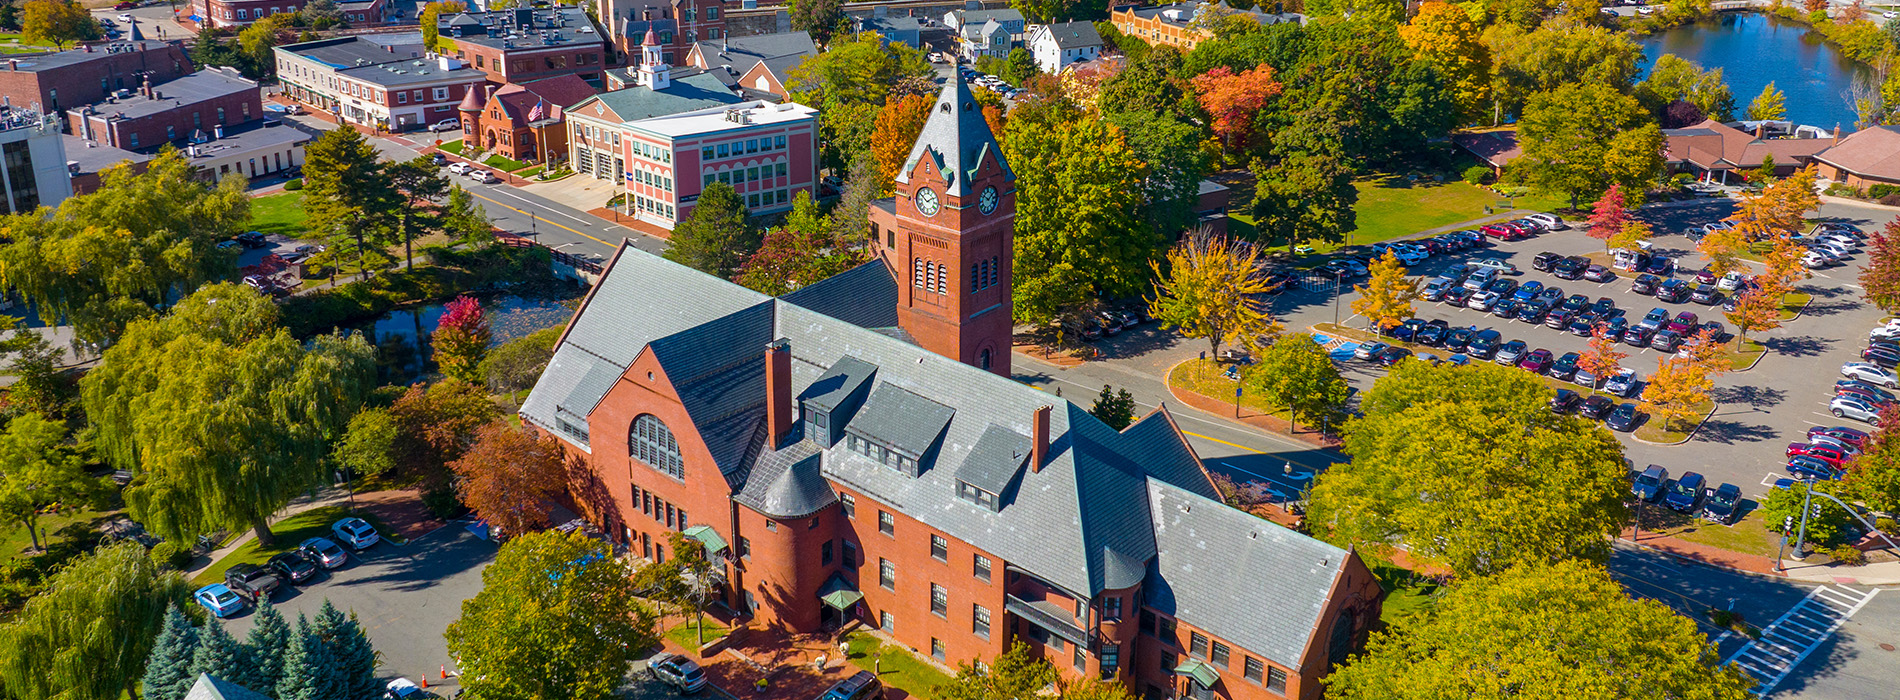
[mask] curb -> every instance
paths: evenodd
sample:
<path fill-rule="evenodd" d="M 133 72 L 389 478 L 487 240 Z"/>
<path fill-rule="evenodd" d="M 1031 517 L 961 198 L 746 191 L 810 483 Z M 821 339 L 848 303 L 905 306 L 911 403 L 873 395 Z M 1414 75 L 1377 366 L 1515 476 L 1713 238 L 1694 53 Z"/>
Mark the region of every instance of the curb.
<path fill-rule="evenodd" d="M 1900 212 L 1900 207 L 1885 205 L 1874 202 L 1823 194 L 1819 194 L 1818 198 L 1825 203 L 1874 208 L 1890 211 Z"/>
<path fill-rule="evenodd" d="M 1630 438 L 1645 444 L 1657 446 L 1676 446 L 1684 444 L 1693 440 L 1700 429 L 1719 407 L 1719 403 L 1712 406 L 1698 421 L 1695 427 L 1688 432 L 1684 439 L 1674 442 L 1660 442 L 1645 440 L 1636 436 L 1635 432 L 1631 431 Z"/>
<path fill-rule="evenodd" d="M 1187 408 L 1250 429 L 1259 430 L 1277 435 L 1279 434 L 1262 426 L 1256 426 L 1222 414 L 1216 414 L 1197 407 L 1184 398 L 1183 393 L 1204 398 L 1218 403 L 1220 399 L 1196 392 L 1178 388 L 1168 380 L 1176 367 L 1195 360 L 1187 359 L 1170 366 L 1167 371 L 1161 378 L 1161 382 L 1167 389 L 1171 397 Z M 1322 444 L 1315 444 L 1304 438 L 1297 435 L 1287 434 L 1284 438 L 1304 445 L 1313 450 L 1329 450 L 1337 452 L 1341 448 Z"/>
<path fill-rule="evenodd" d="M 1760 579 L 1767 581 L 1786 582 L 1799 580 L 1779 574 L 1757 572 L 1705 562 L 1663 549 L 1625 540 L 1619 536 L 1613 538 L 1612 547 L 1617 548 L 1652 553 L 1667 557 L 1680 564 L 1699 566 L 1716 569 Z"/>

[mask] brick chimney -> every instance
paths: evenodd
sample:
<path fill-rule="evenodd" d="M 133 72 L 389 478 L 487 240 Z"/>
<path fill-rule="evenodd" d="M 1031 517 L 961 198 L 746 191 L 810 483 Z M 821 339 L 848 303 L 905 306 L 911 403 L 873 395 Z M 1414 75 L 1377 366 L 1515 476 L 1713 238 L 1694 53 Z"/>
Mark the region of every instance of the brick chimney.
<path fill-rule="evenodd" d="M 1032 473 L 1039 473 L 1047 457 L 1050 444 L 1050 422 L 1052 407 L 1043 405 L 1035 410 L 1032 421 L 1032 445 L 1030 459 Z"/>
<path fill-rule="evenodd" d="M 785 339 L 779 339 L 768 345 L 765 352 L 766 367 L 765 372 L 767 387 L 767 416 L 772 449 L 780 447 L 792 427 L 793 417 L 789 344 Z"/>

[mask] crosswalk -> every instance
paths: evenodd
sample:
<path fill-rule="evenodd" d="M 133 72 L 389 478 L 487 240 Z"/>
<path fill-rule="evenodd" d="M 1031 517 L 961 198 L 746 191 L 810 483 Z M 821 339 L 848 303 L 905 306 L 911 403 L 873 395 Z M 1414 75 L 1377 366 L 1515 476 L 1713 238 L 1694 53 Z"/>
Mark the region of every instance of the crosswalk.
<path fill-rule="evenodd" d="M 1763 629 L 1761 635 L 1729 657 L 1724 663 L 1734 663 L 1759 683 L 1752 691 L 1759 697 L 1769 693 L 1854 614 L 1867 604 L 1880 590 L 1872 589 L 1863 593 L 1843 586 L 1825 586 L 1818 586 L 1805 598 L 1782 616 Z"/>

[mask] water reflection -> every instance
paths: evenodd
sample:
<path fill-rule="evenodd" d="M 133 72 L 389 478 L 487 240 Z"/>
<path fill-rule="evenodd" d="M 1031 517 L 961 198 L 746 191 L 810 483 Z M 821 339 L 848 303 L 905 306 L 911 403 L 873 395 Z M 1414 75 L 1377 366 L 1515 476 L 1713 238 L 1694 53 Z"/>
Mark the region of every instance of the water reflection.
<path fill-rule="evenodd" d="M 434 370 L 430 338 L 445 311 L 443 303 L 393 311 L 373 322 L 354 325 L 352 329 L 365 334 L 367 340 L 378 348 L 379 379 L 384 383 L 408 383 Z M 567 299 L 494 295 L 481 298 L 493 333 L 491 347 L 545 328 L 564 324 L 574 313 Z"/>
<path fill-rule="evenodd" d="M 1850 60 L 1804 25 L 1757 13 L 1721 13 L 1714 19 L 1639 38 L 1646 55 L 1642 69 L 1645 73 L 1656 58 L 1669 52 L 1708 68 L 1721 68 L 1736 100 L 1736 119 L 1743 119 L 1748 105 L 1770 81 L 1786 94 L 1787 117 L 1797 123 L 1832 129 L 1837 123 L 1851 131 L 1856 116 L 1842 93 L 1854 82 L 1870 76 L 1870 68 Z"/>

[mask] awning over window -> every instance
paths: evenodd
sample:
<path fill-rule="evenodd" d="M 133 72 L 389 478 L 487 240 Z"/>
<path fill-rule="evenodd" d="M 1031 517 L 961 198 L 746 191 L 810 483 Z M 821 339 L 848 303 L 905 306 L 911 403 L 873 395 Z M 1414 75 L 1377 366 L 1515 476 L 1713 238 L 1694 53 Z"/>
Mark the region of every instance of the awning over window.
<path fill-rule="evenodd" d="M 1198 660 L 1188 659 L 1173 670 L 1174 674 L 1188 676 L 1192 678 L 1201 686 L 1205 688 L 1212 688 L 1219 680 L 1218 673 L 1210 666 Z"/>
<path fill-rule="evenodd" d="M 714 556 L 727 549 L 727 544 L 710 526 L 700 525 L 689 528 L 682 533 L 686 536 L 698 540 L 704 545 L 708 556 Z"/>
<path fill-rule="evenodd" d="M 822 602 L 831 607 L 842 612 L 848 610 L 862 600 L 863 594 L 838 574 L 833 574 L 820 589 L 819 596 Z"/>

